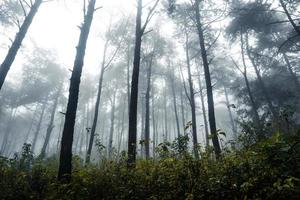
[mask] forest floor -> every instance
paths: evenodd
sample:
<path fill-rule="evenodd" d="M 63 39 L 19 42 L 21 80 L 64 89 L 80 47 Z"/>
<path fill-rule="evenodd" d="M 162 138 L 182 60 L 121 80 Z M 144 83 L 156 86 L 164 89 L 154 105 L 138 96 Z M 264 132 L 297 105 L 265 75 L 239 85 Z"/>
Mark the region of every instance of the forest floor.
<path fill-rule="evenodd" d="M 222 159 L 215 160 L 212 151 L 201 152 L 201 159 L 194 159 L 189 152 L 175 146 L 157 152 L 158 159 L 138 160 L 135 167 L 130 169 L 126 168 L 126 157 L 120 158 L 119 161 L 102 160 L 101 163 L 84 166 L 80 158 L 75 156 L 73 160 L 73 170 L 71 183 L 67 184 L 59 183 L 56 178 L 58 162 L 56 157 L 45 159 L 34 159 L 26 147 L 20 156 L 10 159 L 2 157 L 0 161 L 0 200 L 51 199 L 125 199 L 171 199 L 244 199 L 300 199 L 300 135 L 285 137 L 276 134 L 271 138 L 239 149 L 224 149 Z"/>

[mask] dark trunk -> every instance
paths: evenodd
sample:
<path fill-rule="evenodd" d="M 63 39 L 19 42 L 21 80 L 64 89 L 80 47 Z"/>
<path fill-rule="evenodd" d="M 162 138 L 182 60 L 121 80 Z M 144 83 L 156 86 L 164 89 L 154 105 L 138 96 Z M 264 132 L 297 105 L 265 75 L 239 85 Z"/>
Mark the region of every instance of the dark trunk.
<path fill-rule="evenodd" d="M 19 31 L 16 36 L 4 60 L 0 67 L 0 91 L 2 87 L 9 70 L 22 44 L 23 39 L 24 39 L 29 28 L 33 20 L 33 19 L 38 11 L 39 8 L 43 1 L 41 0 L 35 0 L 34 4 L 31 7 L 29 12 L 25 18 L 24 22 L 23 23 L 19 29 Z"/>
<path fill-rule="evenodd" d="M 140 65 L 140 57 L 141 49 L 142 37 L 143 33 L 141 29 L 142 4 L 142 0 L 138 0 L 136 22 L 136 32 L 135 45 L 134 56 L 133 69 L 132 76 L 131 89 L 130 100 L 129 121 L 128 143 L 128 165 L 130 165 L 135 164 L 136 158 L 136 151 L 137 129 L 137 114 L 138 92 L 139 77 Z"/>
<path fill-rule="evenodd" d="M 82 24 L 80 36 L 77 48 L 76 57 L 74 63 L 72 74 L 70 82 L 69 95 L 64 127 L 62 137 L 61 144 L 60 161 L 58 175 L 58 180 L 64 180 L 69 183 L 71 177 L 72 167 L 72 147 L 76 115 L 78 100 L 80 82 L 84 60 L 87 41 L 95 9 L 95 4 L 96 0 L 90 0 L 89 3 L 87 12 L 84 18 L 84 23 Z"/>
<path fill-rule="evenodd" d="M 204 38 L 201 21 L 199 7 L 199 0 L 195 0 L 195 9 L 197 28 L 198 34 L 201 51 L 201 55 L 204 69 L 206 83 L 207 93 L 208 112 L 209 118 L 210 130 L 212 137 L 212 142 L 214 147 L 215 153 L 217 158 L 219 158 L 221 153 L 221 150 L 218 138 L 216 125 L 215 114 L 214 105 L 213 90 L 211 82 L 210 72 L 209 65 L 207 58 L 207 55 L 205 45 Z"/>

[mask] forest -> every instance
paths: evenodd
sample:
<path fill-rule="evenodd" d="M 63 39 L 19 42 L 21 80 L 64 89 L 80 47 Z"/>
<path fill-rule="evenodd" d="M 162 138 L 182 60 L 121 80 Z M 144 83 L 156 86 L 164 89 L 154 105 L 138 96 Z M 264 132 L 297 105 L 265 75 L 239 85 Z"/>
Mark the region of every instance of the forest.
<path fill-rule="evenodd" d="M 300 9 L 300 0 L 0 0 L 0 200 L 71 200 L 119 199 L 180 200 L 264 200 L 268 199 L 291 200 L 300 200 Z"/>

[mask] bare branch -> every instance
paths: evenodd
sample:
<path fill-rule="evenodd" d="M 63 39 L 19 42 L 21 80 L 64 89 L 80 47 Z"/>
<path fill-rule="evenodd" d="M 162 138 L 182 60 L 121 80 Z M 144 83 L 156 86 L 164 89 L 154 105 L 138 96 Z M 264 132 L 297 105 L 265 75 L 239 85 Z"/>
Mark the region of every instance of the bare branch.
<path fill-rule="evenodd" d="M 156 0 L 154 6 L 153 4 L 152 8 L 150 8 L 148 15 L 144 24 L 141 29 L 141 32 L 143 35 L 148 24 L 151 20 L 155 13 L 155 10 L 158 5 L 158 4 L 160 0 Z"/>
<path fill-rule="evenodd" d="M 20 3 L 25 19 L 27 16 L 27 14 L 23 4 L 21 0 L 19 0 L 19 4 Z"/>

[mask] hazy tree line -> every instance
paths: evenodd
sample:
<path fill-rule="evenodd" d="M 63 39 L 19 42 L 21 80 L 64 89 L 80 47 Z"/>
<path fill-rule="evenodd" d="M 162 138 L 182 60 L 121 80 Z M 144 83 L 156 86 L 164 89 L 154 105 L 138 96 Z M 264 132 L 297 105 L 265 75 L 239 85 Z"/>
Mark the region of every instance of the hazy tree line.
<path fill-rule="evenodd" d="M 255 141 L 268 137 L 275 131 L 283 131 L 288 134 L 297 128 L 299 123 L 299 81 L 298 74 L 300 30 L 299 19 L 299 1 L 293 0 L 263 1 L 259 0 L 247 1 L 240 0 L 224 1 L 178 1 L 174 0 L 162 1 L 157 0 L 149 2 L 137 0 L 135 16 L 130 15 L 117 19 L 111 19 L 107 28 L 103 33 L 103 52 L 99 56 L 100 60 L 97 75 L 86 74 L 82 75 L 90 30 L 95 23 L 94 15 L 101 11 L 101 7 L 97 7 L 96 0 L 84 1 L 83 15 L 73 68 L 67 69 L 56 62 L 56 53 L 39 47 L 37 43 L 27 52 L 17 79 L 9 71 L 14 65 L 15 58 L 40 6 L 48 6 L 41 0 L 30 1 L 22 0 L 5 0 L 0 3 L 0 22 L 2 27 L 10 27 L 17 26 L 17 33 L 3 58 L 0 69 L 0 97 L 1 155 L 10 156 L 19 151 L 24 143 L 30 143 L 33 153 L 41 159 L 52 156 L 60 156 L 59 179 L 71 173 L 72 165 L 72 155 L 79 155 L 86 164 L 94 160 L 109 159 L 119 160 L 127 154 L 129 167 L 134 165 L 136 158 L 145 158 L 156 157 L 155 148 L 181 137 L 187 136 L 191 139 L 190 144 L 196 158 L 199 156 L 199 149 L 213 147 L 217 160 L 221 155 L 222 149 L 230 144 L 237 149 L 236 142 L 245 133 L 251 133 L 251 139 Z M 172 24 L 173 30 L 162 31 L 164 24 Z"/>

